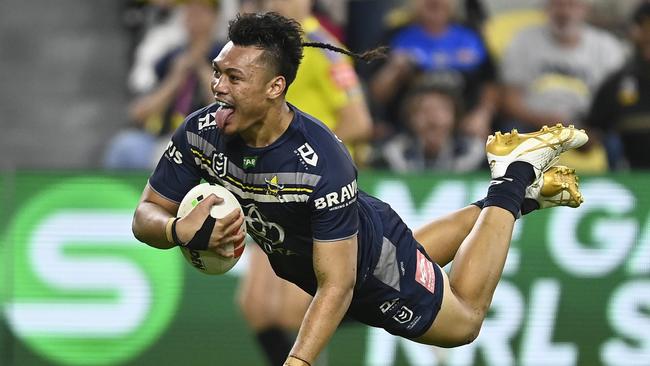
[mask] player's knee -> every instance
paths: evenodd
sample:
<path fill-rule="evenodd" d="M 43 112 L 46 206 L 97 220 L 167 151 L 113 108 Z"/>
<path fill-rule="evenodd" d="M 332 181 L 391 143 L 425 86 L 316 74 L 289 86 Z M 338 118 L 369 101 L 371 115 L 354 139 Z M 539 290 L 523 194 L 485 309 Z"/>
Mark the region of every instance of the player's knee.
<path fill-rule="evenodd" d="M 252 296 L 246 294 L 242 294 L 237 297 L 236 302 L 244 318 L 253 329 L 260 329 L 271 325 L 274 318 L 272 309 L 268 306 L 265 306 L 265 301 L 258 301 Z"/>
<path fill-rule="evenodd" d="M 465 315 L 463 320 L 458 323 L 452 341 L 446 346 L 451 347 L 456 347 L 469 344 L 476 340 L 479 335 L 483 322 L 486 313 L 479 310 L 468 310 Z"/>
<path fill-rule="evenodd" d="M 459 345 L 464 345 L 469 344 L 475 341 L 478 337 L 480 332 L 481 327 L 480 323 L 479 325 L 472 328 L 468 332 L 465 337 Z"/>
<path fill-rule="evenodd" d="M 480 325 L 463 327 L 463 329 L 458 329 L 453 335 L 449 334 L 445 337 L 444 341 L 440 342 L 435 342 L 434 344 L 441 347 L 446 348 L 452 348 L 466 345 L 474 342 L 477 338 L 480 332 L 481 326 Z"/>
<path fill-rule="evenodd" d="M 275 318 L 272 314 L 261 307 L 250 303 L 241 302 L 239 306 L 244 318 L 252 329 L 261 329 L 273 325 Z"/>

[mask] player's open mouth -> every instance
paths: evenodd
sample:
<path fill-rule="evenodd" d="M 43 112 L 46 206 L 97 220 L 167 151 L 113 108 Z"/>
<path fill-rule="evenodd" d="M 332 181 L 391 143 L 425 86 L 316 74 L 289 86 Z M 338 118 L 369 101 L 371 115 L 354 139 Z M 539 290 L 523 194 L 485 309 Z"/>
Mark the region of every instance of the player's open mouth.
<path fill-rule="evenodd" d="M 233 105 L 228 103 L 224 101 L 218 100 L 216 100 L 216 104 L 221 108 L 227 108 L 234 109 L 234 107 Z"/>
<path fill-rule="evenodd" d="M 218 126 L 222 130 L 228 122 L 232 116 L 235 110 L 233 105 L 226 102 L 220 100 L 216 100 L 216 103 L 219 107 L 216 112 L 215 118 Z"/>

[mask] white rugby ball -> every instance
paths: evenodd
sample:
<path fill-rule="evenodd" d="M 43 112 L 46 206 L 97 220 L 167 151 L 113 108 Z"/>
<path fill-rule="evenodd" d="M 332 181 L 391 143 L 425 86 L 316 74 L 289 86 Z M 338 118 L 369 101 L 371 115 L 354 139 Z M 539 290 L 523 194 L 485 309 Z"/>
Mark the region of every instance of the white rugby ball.
<path fill-rule="evenodd" d="M 202 200 L 211 194 L 223 198 L 223 202 L 212 207 L 210 213 L 212 217 L 219 219 L 230 213 L 235 209 L 242 209 L 235 196 L 222 186 L 212 183 L 202 183 L 191 189 L 185 196 L 180 204 L 177 215 L 182 218 L 189 213 Z M 183 247 L 179 247 L 185 259 L 195 268 L 203 273 L 215 275 L 222 274 L 228 271 L 236 264 L 243 253 L 244 249 L 244 238 L 240 243 L 234 244 L 226 244 L 226 250 L 234 254 L 232 258 L 223 257 L 211 251 L 205 250 L 196 250 Z M 246 233 L 245 221 L 242 225 L 242 230 Z"/>

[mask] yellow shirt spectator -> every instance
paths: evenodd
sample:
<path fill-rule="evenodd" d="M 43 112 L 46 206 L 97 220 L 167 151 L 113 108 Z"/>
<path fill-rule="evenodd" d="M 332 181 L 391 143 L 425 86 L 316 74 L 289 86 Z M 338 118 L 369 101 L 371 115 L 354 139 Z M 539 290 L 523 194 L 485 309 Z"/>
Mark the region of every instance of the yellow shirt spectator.
<path fill-rule="evenodd" d="M 331 130 L 335 131 L 340 120 L 340 113 L 341 109 L 357 98 L 363 98 L 359 82 L 351 61 L 347 56 L 331 51 L 318 48 L 305 47 L 303 52 L 304 56 L 294 81 L 289 88 L 287 94 L 287 100 L 302 110 L 325 123 Z M 329 33 L 324 29 L 315 17 L 307 17 L 302 24 L 306 42 L 319 42 L 333 44 L 339 46 L 339 42 Z"/>

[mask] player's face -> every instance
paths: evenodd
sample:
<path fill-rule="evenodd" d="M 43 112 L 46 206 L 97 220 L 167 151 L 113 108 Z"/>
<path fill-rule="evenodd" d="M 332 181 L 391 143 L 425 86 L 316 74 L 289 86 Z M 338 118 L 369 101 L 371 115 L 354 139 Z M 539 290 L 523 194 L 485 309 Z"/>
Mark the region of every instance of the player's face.
<path fill-rule="evenodd" d="M 255 124 L 264 120 L 272 104 L 272 80 L 268 67 L 260 57 L 264 51 L 260 48 L 236 46 L 231 41 L 224 46 L 220 54 L 212 61 L 214 71 L 212 85 L 212 89 L 216 102 L 222 106 L 217 112 L 216 117 L 217 123 L 222 131 L 227 134 L 235 134 L 246 130 Z"/>

